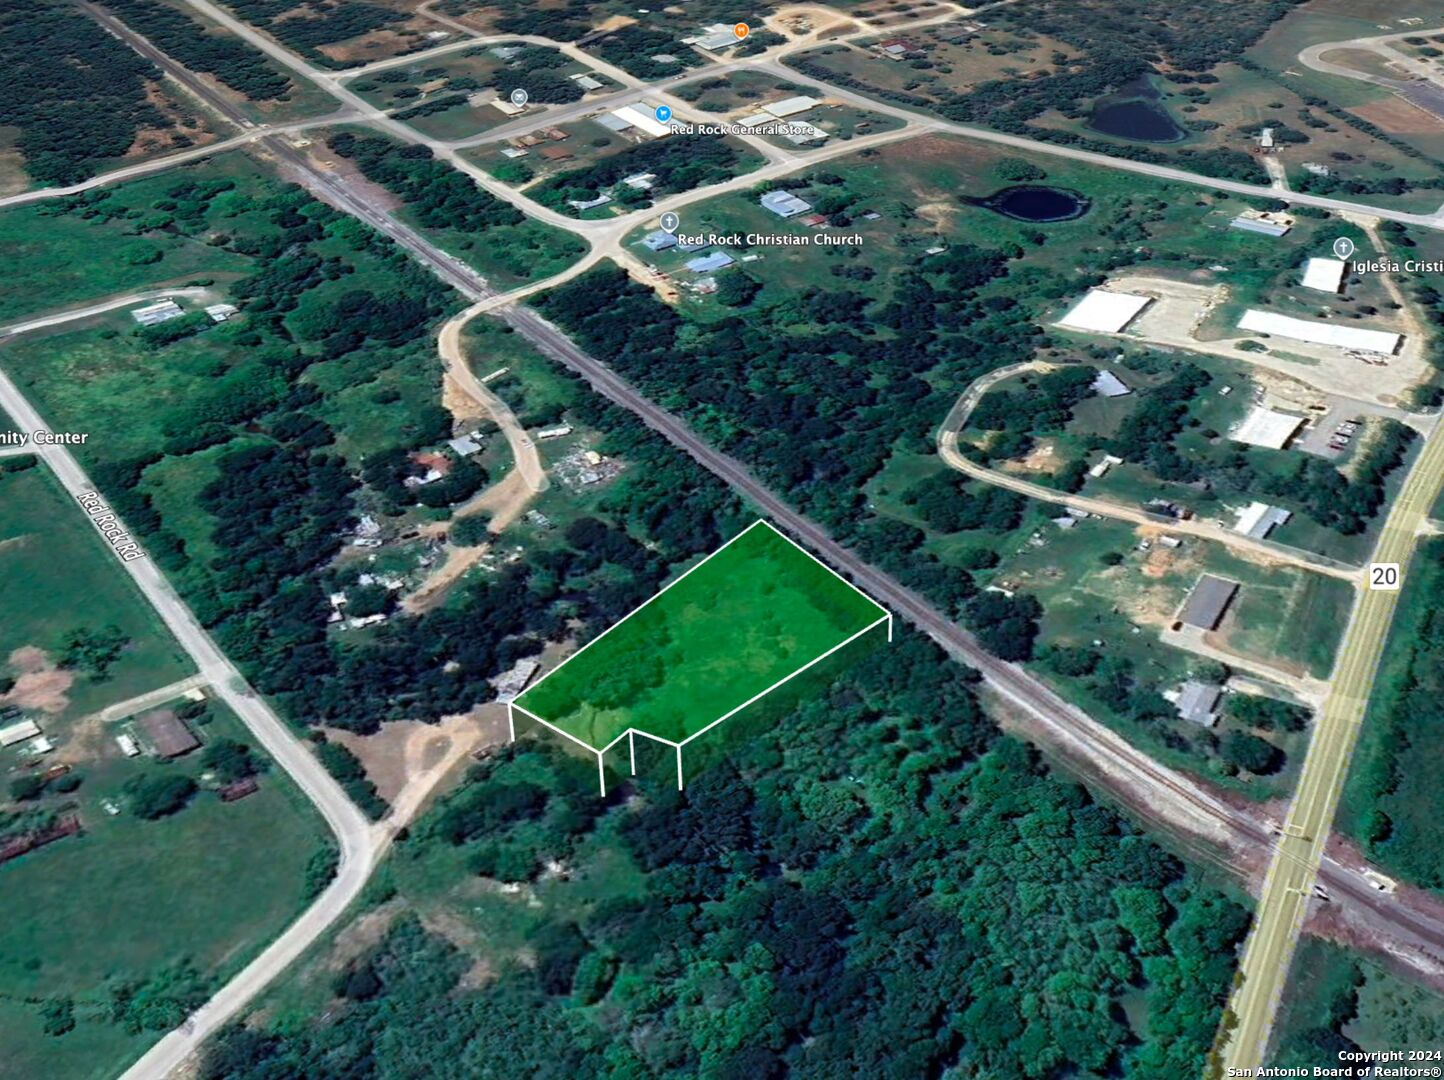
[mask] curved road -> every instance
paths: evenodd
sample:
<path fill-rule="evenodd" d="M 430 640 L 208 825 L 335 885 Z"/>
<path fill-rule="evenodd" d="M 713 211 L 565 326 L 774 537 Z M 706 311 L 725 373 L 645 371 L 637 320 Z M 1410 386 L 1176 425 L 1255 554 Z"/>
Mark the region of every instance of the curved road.
<path fill-rule="evenodd" d="M 337 838 L 340 859 L 336 877 L 302 916 L 187 1020 L 185 1028 L 169 1033 L 123 1076 L 128 1080 L 165 1075 L 257 992 L 296 957 L 343 911 L 367 880 L 384 845 L 383 832 L 368 822 L 304 743 L 295 737 L 282 719 L 247 684 L 242 674 L 217 646 L 149 557 L 120 563 L 221 700 L 237 714 L 255 738 L 317 808 Z M 73 455 L 63 445 L 38 445 L 31 451 L 49 466 L 69 494 L 76 498 L 98 491 Z M 52 430 L 9 377 L 0 371 L 0 407 L 27 433 Z M 0 338 L 12 337 L 28 328 L 55 325 L 154 297 L 149 291 L 0 329 Z"/>
<path fill-rule="evenodd" d="M 475 375 L 468 360 L 462 339 L 465 327 L 485 310 L 491 301 L 482 300 L 455 316 L 443 326 L 438 339 L 438 348 L 445 368 L 462 390 L 487 409 L 504 434 L 513 455 L 517 470 L 532 493 L 540 493 L 550 486 L 535 443 L 507 403 L 484 385 Z"/>
<path fill-rule="evenodd" d="M 958 448 L 958 434 L 983 395 L 996 383 L 1027 371 L 1050 371 L 1060 366 L 1040 361 L 1030 361 L 999 369 L 982 376 L 965 390 L 936 433 L 939 454 L 950 467 L 976 479 L 1055 505 L 1083 509 L 1101 516 L 1135 524 L 1164 528 L 1168 532 L 1198 537 L 1265 558 L 1274 563 L 1342 579 L 1357 587 L 1362 579 L 1363 570 L 1314 553 L 1245 536 L 1217 524 L 1201 520 L 1180 521 L 1107 499 L 1063 492 L 979 464 L 966 457 Z"/>
<path fill-rule="evenodd" d="M 626 408 L 749 499 L 809 546 L 982 674 L 990 686 L 1024 715 L 1031 731 L 1081 769 L 1095 774 L 1120 800 L 1182 834 L 1236 849 L 1254 850 L 1269 846 L 1271 821 L 1259 807 L 1239 809 L 1206 788 L 1158 764 L 1057 695 L 1028 672 L 997 660 L 930 604 L 834 541 L 822 528 L 795 511 L 735 460 L 701 441 L 682 420 L 655 405 L 532 310 L 512 306 L 501 315 L 541 351 L 581 374 L 598 392 Z M 369 847 L 343 832 L 343 873 L 308 915 L 202 1010 L 191 1030 L 172 1033 L 127 1074 L 128 1078 L 164 1076 L 227 1017 L 235 1014 L 356 896 L 385 839 Z M 1344 909 L 1365 928 L 1387 937 L 1392 951 L 1419 965 L 1429 952 L 1444 953 L 1444 915 L 1411 909 L 1398 898 L 1375 894 L 1355 868 L 1325 859 L 1321 874 Z M 396 240 L 438 275 L 476 302 L 501 299 L 477 273 L 319 170 L 281 140 L 267 137 L 262 143 L 342 207 Z M 1227 182 L 929 120 L 930 127 L 1117 168 L 1148 173 L 1207 188 L 1268 196 L 1269 188 Z M 185 0 L 285 64 L 321 85 L 307 64 L 206 0 Z M 1435 226 L 1434 221 L 1339 201 L 1294 197 L 1298 201 Z M 867 107 L 916 121 L 916 115 L 852 95 Z M 422 141 L 414 133 L 384 118 L 370 118 L 412 142 Z M 831 96 L 850 96 L 784 68 L 781 77 L 822 86 Z M 516 204 L 515 192 L 478 177 L 481 185 Z M 567 218 L 558 224 L 577 233 L 592 232 L 591 224 Z M 360 100 L 331 84 L 327 90 L 354 108 Z M 820 159 L 810 154 L 799 162 L 803 168 Z M 856 142 L 843 145 L 847 153 L 860 148 Z M 124 34 L 139 50 L 138 35 Z M 179 66 L 166 58 L 173 76 Z M 360 818 L 347 802 L 349 817 Z"/>

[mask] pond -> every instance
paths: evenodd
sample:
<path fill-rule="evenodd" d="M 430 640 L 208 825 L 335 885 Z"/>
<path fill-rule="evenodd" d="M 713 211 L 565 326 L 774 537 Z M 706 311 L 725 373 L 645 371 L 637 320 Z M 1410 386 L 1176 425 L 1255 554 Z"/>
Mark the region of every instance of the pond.
<path fill-rule="evenodd" d="M 1032 222 L 1054 222 L 1072 220 L 1082 216 L 1091 208 L 1088 199 L 1079 193 L 1058 188 L 1038 186 L 1016 186 L 1001 190 L 985 200 L 979 200 L 981 205 L 1014 219 Z"/>
<path fill-rule="evenodd" d="M 1178 142 L 1188 134 L 1158 101 L 1158 92 L 1145 80 L 1139 80 L 1100 100 L 1095 106 L 1087 126 L 1092 130 L 1115 137 L 1138 142 L 1161 143 Z"/>

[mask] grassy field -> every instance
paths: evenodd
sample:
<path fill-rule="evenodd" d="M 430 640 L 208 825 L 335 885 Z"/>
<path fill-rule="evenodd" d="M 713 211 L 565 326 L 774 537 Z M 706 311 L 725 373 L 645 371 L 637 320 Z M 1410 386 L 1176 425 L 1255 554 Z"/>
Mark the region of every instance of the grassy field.
<path fill-rule="evenodd" d="M 47 796 L 42 804 L 69 805 L 80 815 L 85 830 L 0 866 L 0 889 L 11 902 L 0 938 L 0 1040 L 6 1048 L 0 1071 L 5 1080 L 31 1080 L 40 1076 L 79 1080 L 109 1080 L 178 1020 L 165 1000 L 181 986 L 215 987 L 238 969 L 293 918 L 304 902 L 307 865 L 323 843 L 323 826 L 298 790 L 272 765 L 260 776 L 258 793 L 228 805 L 203 787 L 183 811 L 156 821 L 142 820 L 126 809 L 112 816 L 102 803 L 126 806 L 122 787 L 131 777 L 156 771 L 200 777 L 199 753 L 166 765 L 123 757 L 106 731 L 85 740 L 86 754 L 75 761 L 84 782 L 72 796 Z M 153 1029 L 130 1030 L 109 1018 L 112 995 L 124 984 L 140 985 L 152 1001 Z M 203 724 L 191 721 L 205 743 L 224 738 L 253 743 L 243 727 L 221 704 L 210 703 Z M 59 1037 L 43 1033 L 40 1002 L 57 997 L 74 1001 L 75 1028 Z M 165 971 L 185 963 L 195 972 L 167 986 Z"/>
<path fill-rule="evenodd" d="M 1295 733 L 1269 733 L 1267 737 L 1288 755 L 1283 771 L 1267 776 L 1235 777 L 1221 768 L 1217 756 L 1219 740 L 1238 725 L 1226 718 L 1210 730 L 1175 717 L 1139 719 L 1131 708 L 1120 708 L 1101 697 L 1092 681 L 1057 671 L 1048 658 L 1054 649 L 1091 651 L 1124 671 L 1138 693 L 1160 694 L 1215 666 L 1211 660 L 1160 640 L 1201 573 L 1217 574 L 1242 583 L 1238 599 L 1211 641 L 1215 646 L 1296 674 L 1328 675 L 1352 594 L 1346 583 L 1286 569 L 1273 569 L 1236 557 L 1221 546 L 1188 539 L 1176 550 L 1156 542 L 1163 529 L 1140 529 L 1094 517 L 1065 530 L 1047 519 L 1061 510 L 1031 512 L 1017 534 L 995 541 L 1002 562 L 992 571 L 974 571 L 981 584 L 1029 593 L 1042 603 L 1039 659 L 1031 667 L 1068 697 L 1159 759 L 1261 798 L 1288 791 L 1300 760 L 1305 741 Z"/>
<path fill-rule="evenodd" d="M 122 567 L 84 515 L 42 465 L 24 471 L 0 475 L 0 606 L 8 613 L 0 625 L 0 673 L 16 678 L 24 670 L 37 669 L 32 679 L 52 684 L 54 689 L 33 691 L 49 706 L 35 711 L 45 731 L 53 721 L 60 725 L 112 703 L 153 690 L 194 673 L 191 664 L 135 588 Z M 65 654 L 65 639 L 74 631 L 99 632 L 115 626 L 128 642 L 101 679 L 86 670 L 54 670 Z M 14 651 L 27 647 L 43 650 L 45 660 L 16 667 Z M 10 701 L 24 705 L 26 697 L 11 693 Z"/>
<path fill-rule="evenodd" d="M 577 91 L 548 92 L 548 88 L 565 84 L 572 75 L 588 73 L 590 69 L 549 49 L 542 51 L 523 42 L 503 41 L 361 76 L 350 83 L 350 88 L 379 108 L 399 113 L 434 103 L 449 103 L 443 110 L 402 120 L 426 135 L 446 140 L 470 137 L 515 119 L 486 104 L 473 106 L 466 99 L 484 89 L 494 89 L 504 100 L 512 90 L 530 88 L 531 99 L 538 105 L 570 98 Z M 531 50 L 511 61 L 495 54 L 496 50 L 510 47 Z M 598 93 L 617 88 L 608 78 L 591 73 L 605 85 Z"/>
<path fill-rule="evenodd" d="M 1374 959 L 1349 952 L 1332 943 L 1306 937 L 1300 944 L 1283 1001 L 1267 1065 L 1313 1067 L 1335 1059 L 1334 1053 L 1347 1046 L 1339 1037 L 1363 1051 L 1436 1050 L 1444 1038 L 1444 998 L 1378 964 Z"/>
<path fill-rule="evenodd" d="M 885 616 L 885 612 L 764 523 L 751 528 L 604 633 L 518 698 L 516 704 L 600 750 L 630 728 L 680 743 Z"/>
<path fill-rule="evenodd" d="M 139 226 L 136 221 L 55 213 L 44 204 L 0 210 L 0 250 L 5 251 L 10 272 L 0 284 L 0 324 L 16 321 L 25 316 L 57 310 L 111 296 L 202 279 L 224 280 L 244 273 L 248 261 L 239 255 L 212 247 L 194 238 Z M 139 215 L 165 196 L 167 191 L 195 172 L 187 168 L 133 182 L 100 195 L 107 205 L 131 209 Z M 228 156 L 222 174 L 246 160 Z"/>

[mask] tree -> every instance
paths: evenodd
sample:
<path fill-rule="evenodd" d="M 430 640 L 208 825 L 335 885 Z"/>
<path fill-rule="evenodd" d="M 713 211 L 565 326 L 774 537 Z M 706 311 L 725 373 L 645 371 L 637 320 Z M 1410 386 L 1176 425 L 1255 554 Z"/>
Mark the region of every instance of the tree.
<path fill-rule="evenodd" d="M 200 758 L 202 768 L 214 773 L 223 784 L 229 784 L 254 775 L 258 770 L 258 765 L 249 745 L 229 738 L 222 737 L 207 744 Z"/>
<path fill-rule="evenodd" d="M 450 539 L 453 544 L 460 547 L 475 547 L 489 542 L 492 535 L 489 530 L 490 515 L 484 512 L 478 512 L 453 520 L 450 531 Z"/>
<path fill-rule="evenodd" d="M 1239 769 L 1258 775 L 1269 775 L 1279 771 L 1285 759 L 1285 753 L 1271 743 L 1251 733 L 1236 730 L 1226 733 L 1220 752 L 1224 761 Z"/>
<path fill-rule="evenodd" d="M 38 799 L 45 790 L 46 782 L 39 774 L 28 773 L 11 779 L 9 789 L 12 797 L 17 801 L 25 802 Z"/>
<path fill-rule="evenodd" d="M 105 681 L 111 667 L 120 657 L 131 639 L 116 626 L 111 625 L 97 631 L 86 628 L 78 628 L 68 633 L 62 641 L 60 666 L 68 668 L 86 670 L 93 681 Z"/>
<path fill-rule="evenodd" d="M 124 784 L 124 790 L 130 800 L 130 809 L 136 816 L 146 820 L 154 820 L 171 815 L 185 808 L 197 789 L 195 781 L 188 776 L 176 773 L 156 772 L 133 777 Z"/>
<path fill-rule="evenodd" d="M 749 303 L 761 288 L 761 284 L 742 270 L 735 268 L 726 268 L 717 275 L 717 289 L 715 296 L 718 302 L 730 307 L 740 307 Z"/>

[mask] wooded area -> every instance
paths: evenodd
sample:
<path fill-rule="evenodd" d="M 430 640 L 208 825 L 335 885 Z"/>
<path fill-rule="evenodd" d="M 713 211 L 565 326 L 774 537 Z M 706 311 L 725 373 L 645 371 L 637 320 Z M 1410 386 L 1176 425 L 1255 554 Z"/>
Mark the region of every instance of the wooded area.
<path fill-rule="evenodd" d="M 1054 778 L 1026 746 L 996 734 L 976 705 L 965 673 L 919 634 L 906 631 L 836 681 L 822 700 L 799 700 L 763 722 L 743 724 L 681 794 L 643 775 L 640 801 L 623 784 L 608 801 L 597 798 L 594 767 L 546 742 L 526 739 L 484 761 L 397 845 L 393 884 L 372 896 L 445 905 L 429 882 L 460 853 L 471 873 L 527 887 L 551 861 L 588 883 L 558 886 L 524 921 L 526 961 L 485 936 L 468 951 L 403 914 L 380 941 L 336 973 L 325 1025 L 233 1027 L 210 1050 L 200 1074 L 208 1080 L 254 1080 L 300 1072 L 320 1080 L 357 1076 L 393 1080 L 440 1070 L 478 1076 L 504 1059 L 508 1074 L 570 1080 L 579 1076 L 927 1076 L 950 1070 L 977 1076 L 1117 1075 L 1147 1077 L 1197 1074 L 1213 1035 L 1248 912 L 1211 889 L 1080 787 Z M 493 976 L 478 986 L 462 977 L 481 958 Z"/>
<path fill-rule="evenodd" d="M 143 127 L 167 127 L 165 118 L 147 96 L 147 82 L 161 79 L 161 72 L 78 10 L 40 0 L 10 0 L 0 10 L 0 115 L 6 124 L 21 129 L 16 143 L 25 160 L 26 172 L 38 182 L 66 185 L 82 180 L 97 172 L 101 164 L 125 154 Z"/>

